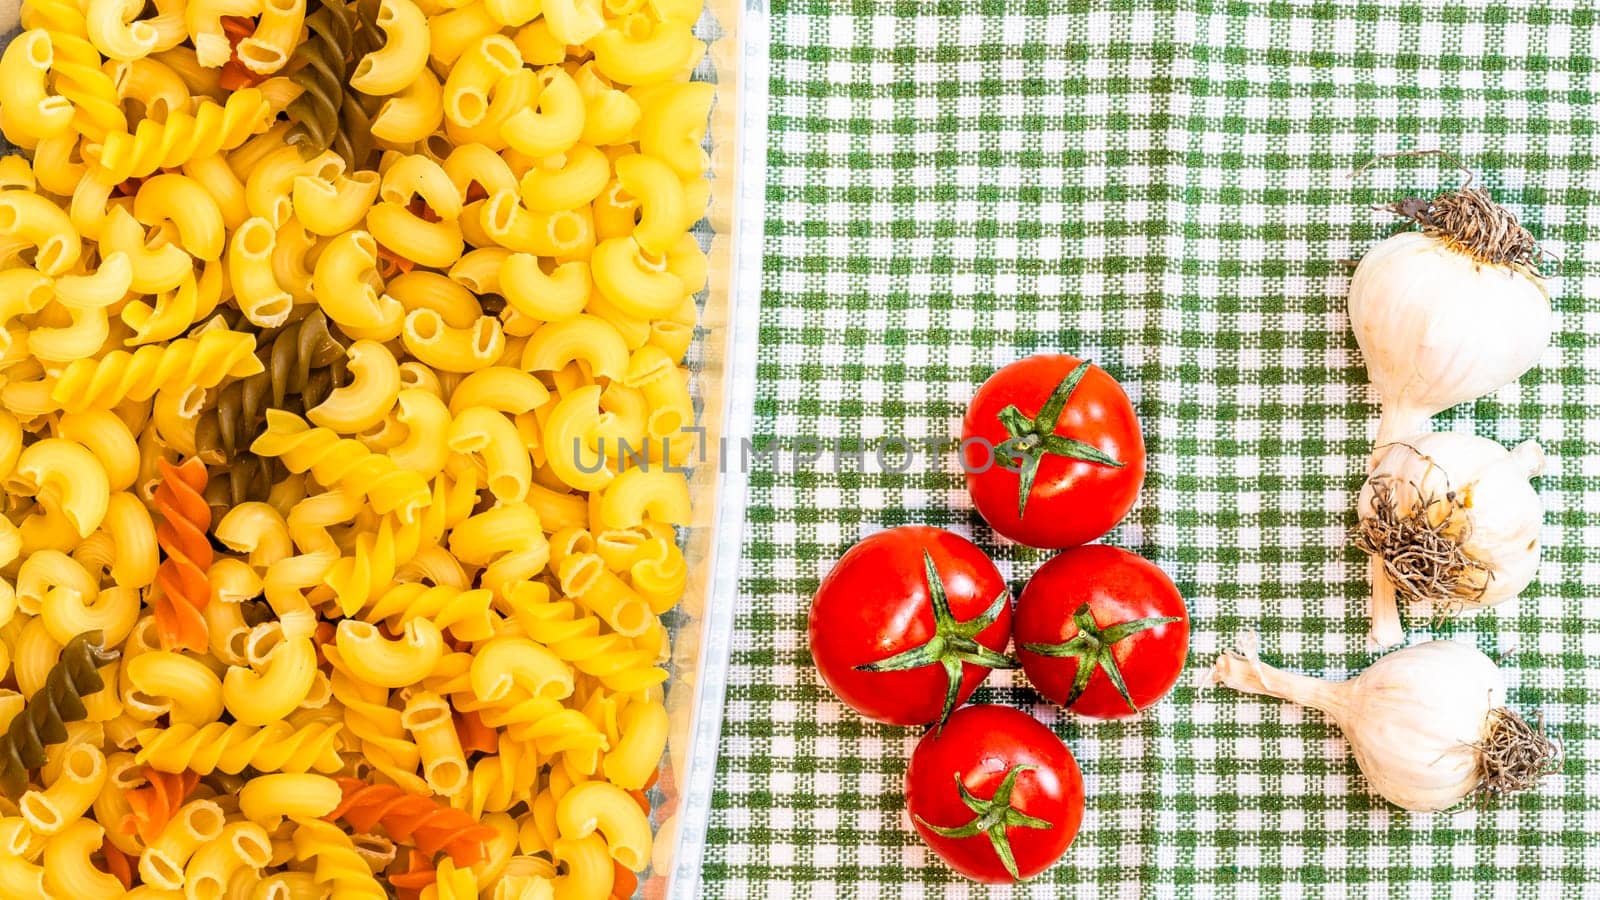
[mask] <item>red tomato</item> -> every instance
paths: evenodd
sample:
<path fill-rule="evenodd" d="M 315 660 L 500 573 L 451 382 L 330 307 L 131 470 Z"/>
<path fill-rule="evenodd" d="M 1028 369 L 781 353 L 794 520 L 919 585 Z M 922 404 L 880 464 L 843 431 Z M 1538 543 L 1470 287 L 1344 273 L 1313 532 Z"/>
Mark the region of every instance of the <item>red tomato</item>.
<path fill-rule="evenodd" d="M 1084 788 L 1080 770 L 1071 752 L 1051 730 L 1028 715 L 1006 706 L 980 705 L 959 709 L 944 726 L 925 735 L 914 750 L 907 775 L 908 808 L 915 828 L 932 850 L 955 870 L 968 878 L 993 884 L 1024 880 L 1039 874 L 1058 860 L 1076 837 L 1084 812 Z"/>
<path fill-rule="evenodd" d="M 1044 696 L 1077 713 L 1096 718 L 1124 718 L 1154 704 L 1170 691 L 1184 667 L 1189 643 L 1189 616 L 1184 601 L 1170 578 L 1158 567 L 1132 552 L 1104 544 L 1069 549 L 1046 562 L 1032 577 L 1017 602 L 1015 632 L 1020 661 L 1030 681 Z"/>
<path fill-rule="evenodd" d="M 929 526 L 902 526 L 869 536 L 847 551 L 820 585 L 811 607 L 809 633 L 812 656 L 823 680 L 841 700 L 866 717 L 891 724 L 914 725 L 943 720 L 975 690 L 991 668 L 1015 668 L 1015 663 L 1003 654 L 1011 633 L 1010 593 L 992 561 L 979 548 L 961 536 Z"/>
<path fill-rule="evenodd" d="M 1023 544 L 1043 548 L 1065 548 L 1096 540 L 1123 519 L 1136 501 L 1145 474 L 1145 450 L 1137 415 L 1119 384 L 1106 371 L 1067 354 L 1043 354 L 1012 363 L 991 376 L 974 395 L 964 421 L 962 451 L 967 484 L 977 510 L 996 532 Z"/>

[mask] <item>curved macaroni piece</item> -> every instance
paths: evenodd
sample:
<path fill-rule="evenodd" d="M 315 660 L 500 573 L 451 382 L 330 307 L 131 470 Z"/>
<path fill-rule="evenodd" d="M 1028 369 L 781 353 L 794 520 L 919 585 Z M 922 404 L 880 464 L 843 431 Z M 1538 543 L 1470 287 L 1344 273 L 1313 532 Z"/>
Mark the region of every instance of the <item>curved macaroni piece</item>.
<path fill-rule="evenodd" d="M 177 245 L 167 240 L 162 228 L 157 230 L 153 239 L 128 210 L 121 206 L 111 206 L 101 226 L 99 242 L 102 259 L 101 272 L 111 268 L 112 256 L 124 256 L 131 274 L 119 294 L 112 286 L 101 287 L 94 293 L 89 292 L 97 286 L 87 279 L 79 286 L 85 291 L 70 301 L 70 305 L 91 306 L 107 306 L 120 299 L 129 289 L 138 293 L 156 293 L 173 290 L 195 276 L 194 260 Z"/>
<path fill-rule="evenodd" d="M 659 468 L 653 469 L 634 468 L 621 473 L 606 487 L 599 504 L 599 519 L 605 528 L 627 528 L 641 525 L 648 519 L 655 522 L 687 526 L 692 519 L 686 478 L 681 472 Z"/>
<path fill-rule="evenodd" d="M 605 754 L 602 765 L 605 779 L 625 790 L 637 790 L 645 788 L 657 771 L 668 737 L 669 719 L 665 709 L 659 702 L 629 703 L 620 716 L 618 723 L 622 738 Z"/>
<path fill-rule="evenodd" d="M 309 636 L 291 636 L 286 628 L 282 640 L 263 656 L 259 665 L 262 671 L 236 666 L 229 668 L 222 684 L 222 695 L 226 708 L 238 722 L 250 725 L 265 726 L 283 719 L 311 695 L 317 673 L 317 654 Z"/>
<path fill-rule="evenodd" d="M 653 255 L 664 254 L 685 232 L 693 220 L 685 218 L 688 207 L 684 189 L 676 172 L 663 161 L 644 154 L 633 154 L 618 159 L 615 164 L 618 182 L 621 188 L 640 202 L 640 218 L 632 236 L 642 252 Z"/>
<path fill-rule="evenodd" d="M 400 637 L 394 640 L 385 639 L 376 627 L 366 622 L 346 619 L 337 624 L 336 642 L 341 656 L 352 675 L 378 687 L 397 688 L 418 683 L 428 676 L 444 655 L 444 644 L 439 628 L 426 618 L 413 618 L 405 624 Z"/>
<path fill-rule="evenodd" d="M 580 258 L 593 251 L 595 235 L 594 224 L 586 209 L 557 211 L 548 213 L 533 212 L 521 206 L 519 191 L 503 190 L 491 195 L 479 211 L 479 223 L 485 234 L 497 244 L 511 250 L 541 256 L 564 258 Z"/>
<path fill-rule="evenodd" d="M 451 420 L 450 413 L 438 396 L 426 390 L 411 388 L 399 391 L 396 400 L 395 418 L 406 430 L 406 436 L 402 441 L 389 449 L 389 457 L 402 468 L 416 473 L 425 478 L 431 478 L 443 470 L 449 458 L 449 448 L 437 438 L 447 430 Z"/>
<path fill-rule="evenodd" d="M 695 178 L 705 172 L 709 165 L 709 159 L 703 147 L 710 111 L 715 98 L 716 86 L 710 83 L 690 81 L 662 87 L 653 94 L 650 103 L 642 105 L 638 129 L 639 146 L 642 153 L 659 160 L 671 167 L 680 178 Z"/>
<path fill-rule="evenodd" d="M 313 277 L 313 289 L 319 305 L 329 318 L 355 336 L 386 341 L 400 335 L 405 315 L 404 307 L 387 294 L 379 295 L 384 283 L 377 273 L 377 244 L 372 235 L 363 231 L 349 231 L 333 239 L 318 256 Z"/>
<path fill-rule="evenodd" d="M 557 65 L 541 70 L 538 76 L 541 88 L 536 103 L 523 108 L 501 125 L 501 133 L 510 147 L 530 158 L 539 159 L 565 153 L 574 147 L 583 135 L 586 113 L 584 99 L 571 75 Z"/>
<path fill-rule="evenodd" d="M 485 703 L 495 704 L 526 698 L 560 700 L 572 695 L 575 685 L 573 672 L 560 658 L 542 646 L 529 639 L 517 637 L 498 637 L 479 646 L 474 652 L 470 671 L 473 695 Z"/>
<path fill-rule="evenodd" d="M 600 0 L 543 0 L 541 6 L 551 34 L 559 43 L 566 45 L 586 44 L 597 37 L 607 27 L 602 13 Z"/>
<path fill-rule="evenodd" d="M 436 272 L 418 270 L 399 275 L 387 284 L 389 292 L 408 310 L 423 308 L 434 310 L 449 325 L 460 328 L 470 327 L 485 311 L 479 297 L 458 282 Z"/>
<path fill-rule="evenodd" d="M 453 453 L 479 456 L 484 462 L 489 490 L 497 499 L 508 502 L 520 501 L 527 495 L 532 481 L 532 464 L 527 449 L 522 443 L 515 426 L 504 414 L 488 407 L 471 407 L 456 416 L 445 437 L 446 444 Z"/>
<path fill-rule="evenodd" d="M 499 34 L 488 34 L 472 44 L 455 60 L 443 85 L 444 111 L 446 120 L 458 126 L 470 128 L 479 124 L 489 112 L 489 91 L 498 83 L 521 71 L 523 61 L 518 49 L 511 39 Z"/>
<path fill-rule="evenodd" d="M 223 684 L 211 668 L 194 658 L 166 650 L 158 650 L 141 653 L 126 660 L 123 667 L 124 674 L 138 695 L 134 700 L 168 714 L 174 724 L 198 725 L 212 722 L 220 716 L 224 708 Z"/>
<path fill-rule="evenodd" d="M 624 313 L 643 319 L 652 319 L 664 317 L 675 311 L 689 292 L 682 279 L 667 266 L 665 261 L 648 259 L 633 236 L 605 239 L 595 247 L 590 263 L 595 286 L 602 295 Z"/>
<path fill-rule="evenodd" d="M 300 33 L 306 17 L 307 0 L 262 0 L 261 14 L 252 35 L 239 41 L 235 51 L 237 58 L 244 67 L 257 74 L 269 74 L 282 69 L 299 42 Z"/>
<path fill-rule="evenodd" d="M 600 424 L 599 403 L 602 389 L 591 385 L 571 392 L 564 396 L 547 415 L 542 433 L 542 445 L 545 451 L 549 468 L 563 484 L 578 490 L 592 491 L 603 490 L 617 475 L 607 466 L 606 455 L 595 447 L 595 436 Z"/>
<path fill-rule="evenodd" d="M 110 496 L 109 478 L 104 467 L 87 448 L 75 442 L 59 438 L 45 438 L 27 446 L 20 454 L 12 473 L 4 482 L 5 491 L 26 496 L 41 496 L 47 505 L 59 511 L 79 538 L 86 538 L 101 526 L 106 514 Z"/>
<path fill-rule="evenodd" d="M 401 257 L 420 265 L 444 268 L 452 265 L 460 256 L 465 246 L 461 226 L 456 220 L 448 218 L 436 221 L 430 221 L 413 213 L 403 205 L 389 201 L 383 201 L 375 205 L 367 212 L 366 227 L 375 240 Z"/>
<path fill-rule="evenodd" d="M 467 769 L 466 758 L 454 723 L 450 704 L 437 694 L 429 691 L 416 691 L 409 697 L 402 712 L 401 723 L 412 734 L 419 751 L 425 780 L 434 791 L 445 796 L 452 796 L 460 792 L 467 784 Z"/>
<path fill-rule="evenodd" d="M 311 819 L 329 816 L 339 808 L 343 799 L 339 782 L 326 776 L 307 773 L 273 773 L 250 779 L 239 792 L 239 810 L 246 819 L 262 826 L 270 832 L 276 829 L 284 817 Z"/>
<path fill-rule="evenodd" d="M 628 350 L 620 334 L 611 324 L 595 316 L 580 314 L 569 319 L 540 326 L 529 338 L 524 347 L 521 363 L 523 368 L 530 371 L 559 371 L 573 361 L 580 360 L 586 364 L 591 375 L 596 379 L 621 380 L 628 370 Z"/>
<path fill-rule="evenodd" d="M 412 83 L 424 70 L 428 61 L 430 46 L 430 34 L 427 18 L 412 0 L 381 0 L 376 23 L 387 39 L 383 47 L 364 56 L 349 79 L 350 86 L 370 96 L 383 96 L 397 93 Z"/>
<path fill-rule="evenodd" d="M 107 778 L 106 759 L 102 752 L 90 743 L 72 744 L 66 751 L 61 769 L 49 786 L 42 790 L 31 790 L 23 794 L 18 804 L 20 813 L 36 833 L 49 836 L 60 833 L 71 823 L 81 819 L 105 785 Z"/>
<path fill-rule="evenodd" d="M 257 871 L 273 862 L 273 848 L 271 835 L 259 825 L 251 822 L 228 822 L 216 840 L 201 847 L 193 854 L 185 870 L 185 896 L 195 898 L 220 898 L 228 895 L 231 884 L 241 875 L 250 880 L 257 878 Z"/>
<path fill-rule="evenodd" d="M 186 804 L 179 810 L 157 838 L 146 848 L 140 859 L 139 872 L 145 883 L 152 886 L 169 890 L 178 890 L 184 885 L 185 869 L 190 859 L 200 847 L 221 837 L 226 821 L 224 812 L 218 804 L 208 799 L 195 799 Z"/>
<path fill-rule="evenodd" d="M 236 148 L 250 137 L 267 130 L 275 113 L 259 89 L 247 88 L 230 93 L 223 105 L 204 99 L 199 101 L 193 114 L 174 111 L 164 123 L 148 119 L 141 121 L 133 133 L 113 132 L 107 134 L 103 143 L 85 145 L 84 155 L 106 179 L 114 183 L 148 175 L 161 168 L 175 168 L 193 159 Z"/>
<path fill-rule="evenodd" d="M 126 888 L 118 878 L 95 867 L 91 859 L 92 854 L 101 849 L 106 830 L 91 819 L 78 819 L 69 823 L 46 842 L 43 852 L 44 896 L 69 897 L 85 900 L 113 900 L 124 897 Z"/>
<path fill-rule="evenodd" d="M 221 256 L 225 240 L 224 223 L 221 207 L 211 193 L 198 181 L 185 175 L 161 174 L 148 179 L 138 188 L 133 209 L 135 218 L 146 225 L 154 226 L 170 220 L 177 230 L 180 247 L 194 257 L 206 261 L 217 261 Z"/>
<path fill-rule="evenodd" d="M 135 21 L 145 6 L 141 0 L 87 0 L 85 11 L 87 37 L 97 50 L 110 59 L 125 62 L 143 58 L 154 51 L 161 39 L 157 29 L 147 22 Z"/>
<path fill-rule="evenodd" d="M 519 189 L 523 202 L 531 211 L 550 212 L 587 205 L 599 197 L 612 179 L 611 164 L 603 152 L 591 145 L 578 143 L 565 150 L 561 156 L 532 167 L 520 178 Z"/>
<path fill-rule="evenodd" d="M 278 283 L 272 261 L 276 248 L 276 230 L 268 218 L 252 217 L 244 222 L 234 233 L 228 248 L 228 276 L 240 311 L 250 323 L 263 328 L 274 328 L 284 323 L 292 312 L 295 298 Z"/>
<path fill-rule="evenodd" d="M 41 28 L 27 31 L 13 39 L 0 56 L 0 109 L 4 109 L 4 121 L 8 126 L 7 135 L 20 141 L 41 139 L 64 133 L 72 127 L 75 111 L 72 101 L 64 96 L 48 94 L 47 79 L 55 59 L 55 54 L 50 34 Z"/>
<path fill-rule="evenodd" d="M 110 645 L 122 642 L 132 630 L 140 612 L 138 589 L 127 585 L 115 585 L 86 594 L 75 590 L 58 588 L 45 594 L 39 606 L 39 615 L 52 639 L 64 644 L 77 634 L 87 631 L 101 631 Z M 41 551 L 30 556 L 24 568 L 34 560 L 54 551 Z"/>
<path fill-rule="evenodd" d="M 68 213 L 48 199 L 35 193 L 17 190 L 0 190 L 0 233 L 24 245 L 35 247 L 34 268 L 42 275 L 52 277 L 66 274 L 82 257 L 82 241 Z"/>
<path fill-rule="evenodd" d="M 525 413 L 543 406 L 551 400 L 548 389 L 528 372 L 506 366 L 495 366 L 472 373 L 462 380 L 450 395 L 449 413 L 455 417 L 472 408 L 483 407 L 514 415 Z"/>
<path fill-rule="evenodd" d="M 550 548 L 541 528 L 537 513 L 527 504 L 502 504 L 470 517 L 456 524 L 449 538 L 449 549 L 460 561 L 469 565 L 486 566 L 479 579 L 483 586 L 503 597 L 515 585 L 532 577 L 545 568 L 550 556 Z"/>
<path fill-rule="evenodd" d="M 236 552 L 249 554 L 248 560 L 251 567 L 264 568 L 291 555 L 294 549 L 284 517 L 269 504 L 262 502 L 250 502 L 236 506 L 218 520 L 212 532 L 213 536 L 227 548 Z"/>
<path fill-rule="evenodd" d="M 565 322 L 579 316 L 589 301 L 592 287 L 589 264 L 582 261 L 570 261 L 553 266 L 547 273 L 537 257 L 522 253 L 513 253 L 506 257 L 498 274 L 499 283 L 508 304 L 518 312 L 531 319 L 552 323 Z"/>
<path fill-rule="evenodd" d="M 439 79 L 425 66 L 415 80 L 384 101 L 371 123 L 371 133 L 377 139 L 397 145 L 415 144 L 425 140 L 439 129 L 444 115 L 442 86 Z"/>
<path fill-rule="evenodd" d="M 428 309 L 415 309 L 406 314 L 401 336 L 406 349 L 421 362 L 441 371 L 460 373 L 473 372 L 496 364 L 505 352 L 505 333 L 499 320 L 488 316 L 481 316 L 468 328 L 451 327 L 436 310 Z"/>
<path fill-rule="evenodd" d="M 295 217 L 310 233 L 326 237 L 338 235 L 357 226 L 370 209 L 379 192 L 379 174 L 371 171 L 359 171 L 346 176 L 341 174 L 332 180 L 305 174 L 294 179 L 291 197 Z"/>
<path fill-rule="evenodd" d="M 693 36 L 690 25 L 678 20 L 654 21 L 644 13 L 637 13 L 596 33 L 589 42 L 597 70 L 611 80 L 631 85 L 649 85 L 667 81 L 692 69 L 706 47 Z"/>
<path fill-rule="evenodd" d="M 353 343 L 347 351 L 351 382 L 334 390 L 319 404 L 307 410 L 306 417 L 317 426 L 331 429 L 342 434 L 355 434 L 376 426 L 393 409 L 401 387 L 400 370 L 393 354 L 383 344 L 362 339 Z"/>
<path fill-rule="evenodd" d="M 563 591 L 603 620 L 617 633 L 629 637 L 636 637 L 645 633 L 656 621 L 647 601 L 613 573 L 607 570 L 599 557 L 591 553 L 573 555 L 560 563 L 558 572 Z"/>
<path fill-rule="evenodd" d="M 566 839 L 581 839 L 598 831 L 605 839 L 609 854 L 616 862 L 635 872 L 642 871 L 649 863 L 652 840 L 648 819 L 637 803 L 621 788 L 607 782 L 589 781 L 574 786 L 560 798 L 557 808 L 557 822 L 560 833 Z"/>

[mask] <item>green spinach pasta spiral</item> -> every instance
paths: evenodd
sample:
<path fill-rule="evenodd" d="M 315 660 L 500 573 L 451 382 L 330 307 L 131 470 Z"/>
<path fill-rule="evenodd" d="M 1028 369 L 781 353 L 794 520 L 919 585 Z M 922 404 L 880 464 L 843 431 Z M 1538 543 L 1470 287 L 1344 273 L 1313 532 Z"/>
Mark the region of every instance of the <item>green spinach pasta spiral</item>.
<path fill-rule="evenodd" d="M 381 33 L 377 27 L 377 2 L 344 3 L 339 0 L 324 0 L 309 7 L 305 21 L 309 38 L 296 49 L 298 67 L 289 78 L 305 90 L 285 111 L 292 124 L 286 141 L 299 147 L 306 158 L 331 148 L 343 157 L 352 170 L 372 167 L 371 116 L 375 110 L 373 102 L 347 87 L 349 76 L 362 56 L 381 45 Z"/>
<path fill-rule="evenodd" d="M 50 671 L 43 686 L 28 701 L 23 712 L 13 719 L 0 741 L 0 792 L 15 799 L 28 789 L 28 770 L 44 765 L 46 759 L 45 746 L 67 740 L 66 724 L 83 720 L 88 713 L 82 699 L 101 690 L 105 686 L 98 669 L 120 657 L 120 651 L 101 648 L 101 632 L 95 631 L 77 635 L 62 648 L 58 662 Z"/>
<path fill-rule="evenodd" d="M 218 392 L 198 427 L 196 439 L 200 455 L 217 470 L 208 486 L 207 501 L 215 508 L 230 507 L 246 501 L 266 500 L 273 484 L 281 480 L 286 470 L 278 463 L 249 454 L 246 449 L 264 428 L 266 408 L 276 408 L 300 414 L 322 402 L 333 390 L 348 383 L 350 377 L 345 365 L 347 341 L 318 309 L 314 309 L 303 318 L 259 335 L 256 354 L 266 370 L 246 378 L 232 381 Z M 237 327 L 247 329 L 254 327 L 243 321 Z"/>

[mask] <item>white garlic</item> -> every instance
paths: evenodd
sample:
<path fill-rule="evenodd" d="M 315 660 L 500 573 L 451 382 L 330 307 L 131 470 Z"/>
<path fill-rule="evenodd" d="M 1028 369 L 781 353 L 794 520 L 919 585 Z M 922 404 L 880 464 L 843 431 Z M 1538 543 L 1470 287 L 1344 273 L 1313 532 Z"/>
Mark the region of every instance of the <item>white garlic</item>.
<path fill-rule="evenodd" d="M 1206 681 L 1250 693 L 1282 698 L 1326 713 L 1344 732 L 1359 767 L 1375 791 L 1400 808 L 1423 812 L 1449 809 L 1479 790 L 1495 793 L 1524 789 L 1552 770 L 1559 751 L 1549 739 L 1504 707 L 1506 689 L 1497 665 L 1476 648 L 1452 641 L 1435 641 L 1409 647 L 1383 656 L 1352 681 L 1332 682 L 1279 670 L 1260 662 L 1254 633 L 1240 640 L 1240 650 L 1221 655 Z"/>
<path fill-rule="evenodd" d="M 1376 438 L 1379 446 L 1428 429 L 1427 420 L 1438 412 L 1491 393 L 1516 380 L 1538 362 L 1550 339 L 1552 317 L 1548 291 L 1530 260 L 1479 242 L 1463 242 L 1432 226 L 1425 232 L 1408 231 L 1388 238 L 1363 256 L 1351 280 L 1348 303 L 1351 324 L 1383 408 Z M 1499 212 L 1483 213 L 1481 204 L 1470 207 L 1472 214 L 1511 216 L 1475 188 L 1466 188 L 1434 199 L 1434 206 L 1468 193 Z M 1527 236 L 1512 217 L 1510 227 Z M 1489 262 L 1510 256 L 1512 262 Z M 1525 242 L 1532 253 L 1531 236 Z"/>
<path fill-rule="evenodd" d="M 1359 495 L 1356 544 L 1371 555 L 1373 642 L 1380 647 L 1394 646 L 1404 640 L 1396 597 L 1438 614 L 1492 606 L 1517 597 L 1536 575 L 1540 557 L 1541 501 L 1529 479 L 1543 470 L 1544 456 L 1538 445 L 1528 440 L 1509 452 L 1496 442 L 1468 434 L 1444 432 L 1421 434 L 1377 448 L 1371 472 Z"/>

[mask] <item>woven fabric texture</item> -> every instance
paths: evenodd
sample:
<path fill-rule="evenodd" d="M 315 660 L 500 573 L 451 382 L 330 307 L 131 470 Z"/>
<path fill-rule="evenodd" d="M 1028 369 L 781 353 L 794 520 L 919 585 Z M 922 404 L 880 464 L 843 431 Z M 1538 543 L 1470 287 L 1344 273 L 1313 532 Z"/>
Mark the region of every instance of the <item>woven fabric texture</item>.
<path fill-rule="evenodd" d="M 1015 589 L 1046 556 L 998 540 L 971 511 L 953 453 L 918 455 L 904 474 L 852 455 L 756 463 L 705 889 L 707 897 L 1588 897 L 1600 895 L 1600 637 L 1592 595 L 1600 568 L 1600 304 L 1600 209 L 1595 200 L 1596 63 L 1600 15 L 1591 5 L 1537 0 L 1442 2 L 813 2 L 778 0 L 771 12 L 769 180 L 756 439 L 873 445 L 887 437 L 952 438 L 973 389 L 1003 363 L 1043 350 L 1089 357 L 1123 380 L 1145 423 L 1150 469 L 1140 504 L 1108 538 L 1163 565 L 1187 596 L 1195 623 L 1189 669 L 1168 701 L 1131 723 L 1080 721 L 1040 701 L 1021 676 L 993 675 L 976 700 L 1019 704 L 1055 728 L 1083 764 L 1089 795 L 1083 830 L 1063 863 L 1025 887 L 989 889 L 967 884 L 940 865 L 909 829 L 901 790 L 916 731 L 867 724 L 832 699 L 815 676 L 805 644 L 809 597 L 833 561 L 856 539 L 880 527 L 919 521 L 954 528 L 994 551 Z M 1349 172 L 1377 152 L 1439 147 L 1459 155 L 1561 260 L 1552 287 L 1559 331 L 1537 370 L 1493 396 L 1437 417 L 1435 428 L 1470 430 L 1508 444 L 1537 437 L 1552 459 L 1538 486 L 1547 509 L 1541 574 L 1519 601 L 1479 615 L 1412 629 L 1411 641 L 1446 635 L 1505 657 L 1512 706 L 1542 716 L 1566 750 L 1565 768 L 1533 794 L 1448 815 L 1405 815 L 1370 794 L 1338 732 L 1317 712 L 1196 685 L 1215 655 L 1247 628 L 1260 631 L 1264 659 L 1291 669 L 1341 679 L 1368 665 L 1365 560 L 1348 539 L 1378 410 L 1344 311 L 1350 263 L 1397 226 L 1373 205 L 1458 184 L 1460 175 L 1433 158 L 1384 164 L 1353 181 Z"/>

